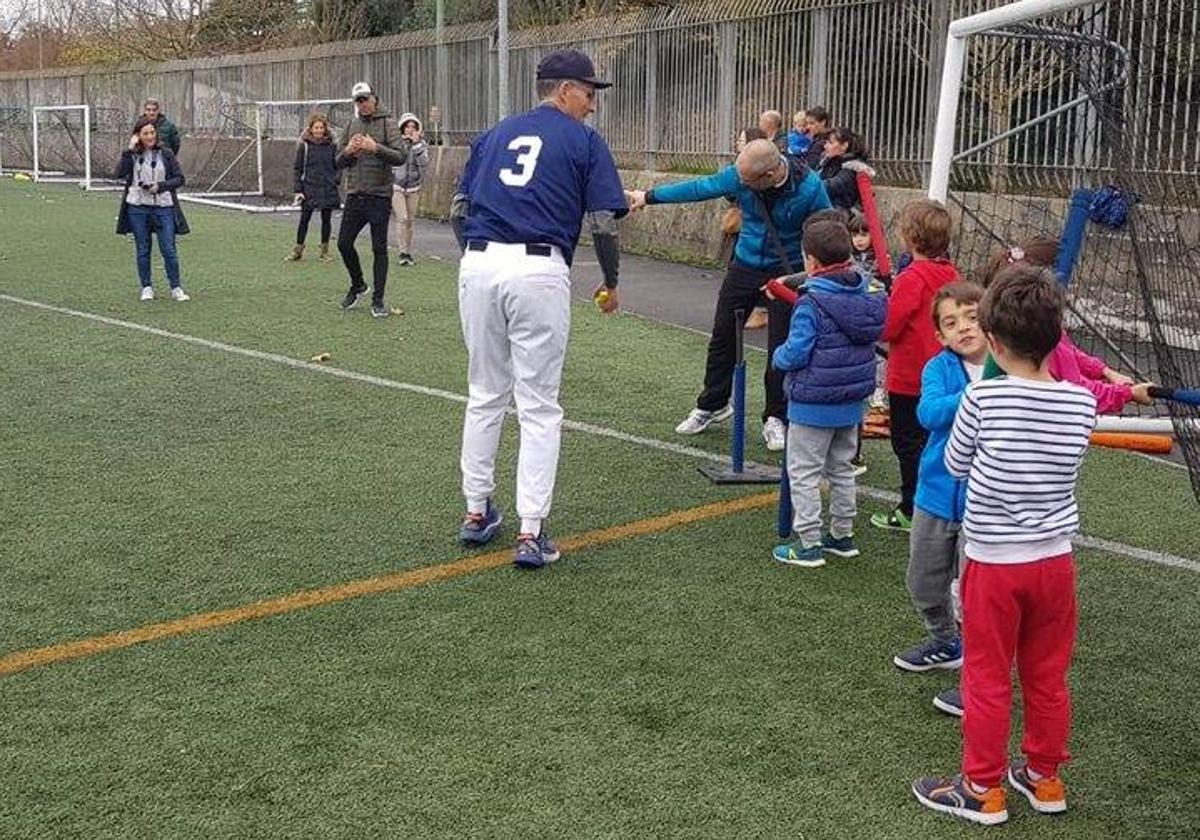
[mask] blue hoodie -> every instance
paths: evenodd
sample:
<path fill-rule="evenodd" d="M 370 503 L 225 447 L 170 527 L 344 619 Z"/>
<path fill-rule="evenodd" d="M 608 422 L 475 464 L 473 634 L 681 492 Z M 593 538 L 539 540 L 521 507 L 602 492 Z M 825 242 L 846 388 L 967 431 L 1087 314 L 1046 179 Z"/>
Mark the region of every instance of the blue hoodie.
<path fill-rule="evenodd" d="M 797 156 L 802 156 L 806 154 L 812 142 L 812 140 L 807 133 L 799 131 L 793 128 L 787 133 L 787 150 L 790 155 Z"/>
<path fill-rule="evenodd" d="M 784 273 L 785 267 L 771 238 L 754 192 L 740 181 L 735 166 L 730 164 L 712 175 L 655 187 L 646 194 L 647 204 L 695 202 L 725 196 L 736 200 L 743 213 L 742 229 L 736 241 L 734 260 L 743 266 L 760 271 Z M 804 221 L 812 213 L 832 206 L 819 176 L 797 159 L 789 159 L 789 176 L 782 186 L 760 193 L 768 207 L 791 265 L 790 271 L 798 271 L 802 268 L 801 229 Z"/>
<path fill-rule="evenodd" d="M 790 422 L 817 427 L 832 428 L 858 425 L 863 418 L 864 400 L 874 391 L 876 362 L 873 347 L 883 330 L 887 301 L 885 295 L 868 293 L 869 279 L 852 268 L 830 270 L 810 278 L 794 308 L 787 341 L 775 349 L 771 364 L 778 370 L 787 371 L 785 389 L 788 395 L 788 418 Z"/>
<path fill-rule="evenodd" d="M 956 479 L 948 473 L 943 460 L 944 453 L 959 404 L 969 383 L 969 377 L 960 356 L 946 348 L 928 362 L 922 372 L 920 397 L 917 408 L 917 419 L 930 434 L 921 456 L 915 501 L 915 505 L 928 514 L 947 521 L 962 522 L 966 504 L 966 479 Z"/>

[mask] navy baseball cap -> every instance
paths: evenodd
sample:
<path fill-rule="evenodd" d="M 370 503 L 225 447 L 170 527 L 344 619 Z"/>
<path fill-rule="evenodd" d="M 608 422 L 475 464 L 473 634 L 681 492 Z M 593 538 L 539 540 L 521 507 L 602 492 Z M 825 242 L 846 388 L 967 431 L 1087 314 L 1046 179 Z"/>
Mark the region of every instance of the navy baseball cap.
<path fill-rule="evenodd" d="M 613 83 L 595 78 L 595 68 L 590 58 L 583 52 L 572 49 L 554 51 L 542 58 L 537 67 L 536 76 L 537 80 L 550 79 L 566 79 L 584 82 L 598 89 L 611 87 Z"/>

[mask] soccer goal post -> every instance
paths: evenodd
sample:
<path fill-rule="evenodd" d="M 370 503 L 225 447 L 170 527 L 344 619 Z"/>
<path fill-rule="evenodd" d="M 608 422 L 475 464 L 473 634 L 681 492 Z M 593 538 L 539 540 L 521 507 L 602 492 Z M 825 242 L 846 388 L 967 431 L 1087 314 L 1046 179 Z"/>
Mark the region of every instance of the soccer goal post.
<path fill-rule="evenodd" d="M 189 189 L 179 197 L 190 202 L 250 212 L 284 212 L 298 209 L 290 202 L 292 153 L 312 113 L 323 114 L 334 138 L 353 116 L 353 101 L 348 99 L 307 99 L 309 100 L 243 101 L 222 106 L 218 130 L 196 140 L 205 151 L 197 157 L 196 170 L 187 174 Z"/>
<path fill-rule="evenodd" d="M 32 108 L 32 176 L 35 182 L 77 182 L 83 189 L 90 189 L 92 177 L 91 140 L 91 110 L 88 104 L 36 106 Z M 61 169 L 45 170 L 42 163 L 47 160 L 53 160 L 63 165 Z M 43 129 L 43 117 L 48 127 Z M 70 165 L 77 162 L 78 166 Z"/>
<path fill-rule="evenodd" d="M 952 21 L 947 33 L 930 171 L 929 197 L 943 202 L 947 200 L 951 169 L 954 159 L 959 100 L 962 88 L 967 42 L 968 37 L 1093 4 L 1097 0 L 1020 0 L 1015 3 Z"/>

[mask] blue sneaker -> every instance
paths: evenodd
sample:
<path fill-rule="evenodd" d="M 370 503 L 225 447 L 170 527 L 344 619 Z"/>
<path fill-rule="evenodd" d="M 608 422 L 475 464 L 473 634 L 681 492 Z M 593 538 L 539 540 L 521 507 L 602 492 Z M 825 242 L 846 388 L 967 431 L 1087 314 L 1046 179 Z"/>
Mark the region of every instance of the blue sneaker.
<path fill-rule="evenodd" d="M 465 516 L 459 532 L 459 538 L 462 542 L 476 546 L 484 545 L 494 538 L 499 532 L 503 521 L 500 511 L 489 498 L 485 514 L 469 513 Z"/>
<path fill-rule="evenodd" d="M 538 569 L 557 561 L 562 555 L 555 545 L 544 532 L 536 537 L 530 534 L 519 534 L 514 560 L 514 564 L 517 568 L 528 569 Z"/>
<path fill-rule="evenodd" d="M 860 552 L 855 545 L 853 535 L 848 535 L 844 537 L 833 537 L 832 534 L 825 534 L 822 538 L 822 542 L 821 546 L 824 552 L 830 553 L 843 558 L 851 558 L 859 556 Z"/>
<path fill-rule="evenodd" d="M 936 639 L 930 639 L 893 657 L 894 664 L 901 669 L 914 672 L 922 672 L 936 668 L 947 669 L 956 669 L 962 666 L 963 659 L 961 638 L 957 638 L 949 642 Z"/>
<path fill-rule="evenodd" d="M 820 543 L 806 547 L 800 539 L 792 542 L 777 546 L 773 552 L 773 559 L 783 564 L 807 567 L 817 567 L 822 566 L 826 563 L 823 554 L 823 547 Z"/>

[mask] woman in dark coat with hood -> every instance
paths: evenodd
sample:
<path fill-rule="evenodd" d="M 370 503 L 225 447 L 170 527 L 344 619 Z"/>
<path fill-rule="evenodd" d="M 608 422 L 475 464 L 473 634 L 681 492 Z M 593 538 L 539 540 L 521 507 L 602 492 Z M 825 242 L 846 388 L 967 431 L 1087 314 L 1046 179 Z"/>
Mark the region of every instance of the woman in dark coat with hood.
<path fill-rule="evenodd" d="M 184 176 L 172 151 L 160 145 L 155 123 L 144 116 L 135 124 L 128 148 L 122 154 L 118 167 L 118 177 L 125 185 L 118 216 L 117 233 L 121 235 L 133 233 L 136 245 L 136 263 L 143 301 L 152 301 L 154 297 L 151 275 L 151 234 L 156 235 L 171 290 L 171 297 L 177 302 L 191 300 L 182 287 L 175 238 L 189 232 L 176 191 L 184 185 Z"/>
<path fill-rule="evenodd" d="M 329 249 L 332 210 L 341 207 L 338 186 L 339 175 L 335 165 L 337 151 L 333 142 L 327 118 L 324 114 L 315 113 L 310 116 L 296 149 L 294 164 L 294 202 L 302 206 L 297 231 L 296 243 L 286 260 L 296 261 L 302 258 L 310 220 L 314 211 L 319 211 L 321 219 L 320 260 L 325 263 L 333 261 Z"/>
<path fill-rule="evenodd" d="M 866 162 L 867 154 L 861 138 L 853 132 L 844 128 L 838 128 L 830 132 L 825 142 L 824 152 L 817 169 L 832 205 L 837 208 L 852 209 L 860 206 L 860 198 L 858 189 L 856 172 L 844 166 L 847 162 L 856 160 Z"/>

